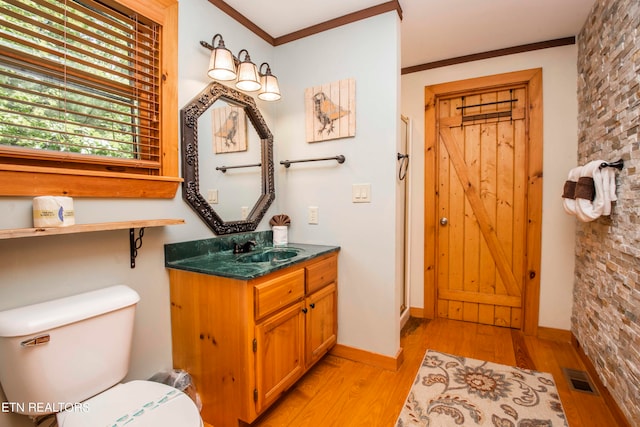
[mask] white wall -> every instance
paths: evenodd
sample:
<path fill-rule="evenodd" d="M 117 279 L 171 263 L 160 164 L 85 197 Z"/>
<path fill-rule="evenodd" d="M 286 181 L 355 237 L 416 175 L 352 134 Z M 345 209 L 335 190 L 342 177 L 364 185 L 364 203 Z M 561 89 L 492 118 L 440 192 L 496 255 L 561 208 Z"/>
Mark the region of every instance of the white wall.
<path fill-rule="evenodd" d="M 263 61 L 273 64 L 273 47 L 238 23 L 214 7 L 206 0 L 191 0 L 187 2 L 180 2 L 179 17 L 179 74 L 178 105 L 182 108 L 201 92 L 211 81 L 206 74 L 210 52 L 198 43 L 202 40 L 211 44 L 214 35 L 218 33 L 223 36 L 226 47 L 237 56 L 241 49 L 247 49 L 253 62 L 259 66 Z M 251 194 L 255 194 L 253 202 L 257 201 L 261 188 L 259 170 L 255 168 L 233 170 L 224 174 L 215 170 L 215 166 L 256 163 L 261 161 L 258 136 L 247 118 L 248 134 L 249 138 L 247 151 L 236 153 L 219 154 L 206 165 L 201 163 L 201 184 L 205 180 L 218 183 L 199 187 L 202 194 L 207 198 L 207 189 L 213 187 L 219 189 L 219 204 L 214 206 L 223 220 L 240 219 L 240 206 L 247 206 L 247 200 L 242 191 L 230 191 L 233 187 L 237 190 L 249 180 L 253 180 L 257 185 L 251 189 Z M 274 104 L 254 99 L 272 133 L 275 133 Z M 213 153 L 209 135 L 204 131 L 199 134 L 200 152 Z M 278 202 L 276 193 L 276 201 L 265 217 L 269 219 Z M 268 221 L 260 224 L 259 229 L 268 229 Z M 198 217 L 193 213 L 193 221 L 199 221 Z M 201 121 L 206 121 L 203 114 Z M 229 200 L 235 194 L 236 198 Z M 254 205 L 248 205 L 250 210 Z"/>
<path fill-rule="evenodd" d="M 402 75 L 401 112 L 412 119 L 412 138 L 411 180 L 412 213 L 411 232 L 413 241 L 411 249 L 411 307 L 423 308 L 424 302 L 424 222 L 424 174 L 431 172 L 424 169 L 424 87 L 428 85 L 540 67 L 543 69 L 543 134 L 544 139 L 543 168 L 544 173 L 543 194 L 541 287 L 539 326 L 569 330 L 572 305 L 575 237 L 575 219 L 564 212 L 561 199 L 562 189 L 569 170 L 577 165 L 577 47 L 572 45 L 501 57 Z"/>
<path fill-rule="evenodd" d="M 294 242 L 340 245 L 338 307 L 339 343 L 392 357 L 399 350 L 398 302 L 396 297 L 395 180 L 395 153 L 399 122 L 399 19 L 395 11 L 384 14 L 277 47 L 274 71 L 282 86 L 283 97 L 277 106 L 278 128 L 275 144 L 277 191 L 282 211 L 293 219 L 288 240 Z M 332 82 L 353 77 L 356 83 L 356 137 L 308 144 L 305 137 L 304 88 Z M 326 162 L 295 164 L 287 169 L 277 163 L 284 159 L 299 159 L 334 156 L 339 154 L 346 156 L 346 163 Z M 371 203 L 351 203 L 352 183 L 371 183 Z M 319 225 L 307 224 L 308 206 L 317 206 L 319 210 Z"/>

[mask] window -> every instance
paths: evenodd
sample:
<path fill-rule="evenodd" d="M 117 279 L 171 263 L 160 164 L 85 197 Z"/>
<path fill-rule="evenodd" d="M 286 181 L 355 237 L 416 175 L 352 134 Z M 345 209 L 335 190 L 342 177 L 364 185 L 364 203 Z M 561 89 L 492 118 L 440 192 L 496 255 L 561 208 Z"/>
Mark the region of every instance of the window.
<path fill-rule="evenodd" d="M 177 123 L 176 86 L 177 4 L 175 0 L 159 0 L 144 2 L 132 0 L 4 0 L 0 6 L 0 157 L 0 195 L 66 194 L 74 196 L 119 197 L 173 197 L 180 181 L 177 175 Z M 145 10 L 138 3 L 145 3 Z"/>

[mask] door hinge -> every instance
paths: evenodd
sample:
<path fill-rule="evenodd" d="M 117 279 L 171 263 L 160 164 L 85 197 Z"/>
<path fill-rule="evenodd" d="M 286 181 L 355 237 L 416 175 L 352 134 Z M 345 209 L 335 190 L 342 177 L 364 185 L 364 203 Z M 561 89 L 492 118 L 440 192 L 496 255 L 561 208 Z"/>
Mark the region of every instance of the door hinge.
<path fill-rule="evenodd" d="M 254 388 L 253 395 L 254 402 L 257 402 L 258 398 L 258 391 L 259 390 L 255 389 Z"/>
<path fill-rule="evenodd" d="M 257 339 L 254 338 L 253 343 L 253 351 L 254 353 L 257 352 Z"/>

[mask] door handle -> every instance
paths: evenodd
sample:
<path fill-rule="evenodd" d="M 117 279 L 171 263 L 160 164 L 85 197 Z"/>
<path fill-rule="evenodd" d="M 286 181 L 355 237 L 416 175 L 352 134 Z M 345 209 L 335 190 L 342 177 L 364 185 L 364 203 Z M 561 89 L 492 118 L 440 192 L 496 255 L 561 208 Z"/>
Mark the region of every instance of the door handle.
<path fill-rule="evenodd" d="M 448 219 L 446 217 L 442 217 L 439 222 L 440 222 L 440 225 L 445 226 L 448 224 Z"/>

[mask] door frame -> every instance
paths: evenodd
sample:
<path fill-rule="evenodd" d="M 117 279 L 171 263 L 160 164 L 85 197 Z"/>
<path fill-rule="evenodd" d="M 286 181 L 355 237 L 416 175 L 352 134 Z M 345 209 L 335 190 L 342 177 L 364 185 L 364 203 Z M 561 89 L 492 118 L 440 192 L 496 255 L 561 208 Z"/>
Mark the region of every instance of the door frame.
<path fill-rule="evenodd" d="M 523 279 L 523 320 L 521 330 L 527 335 L 537 335 L 539 315 L 541 250 L 543 164 L 542 68 L 532 69 L 445 83 L 425 87 L 425 152 L 424 221 L 425 229 L 424 252 L 424 317 L 432 319 L 436 317 L 437 291 L 437 184 L 436 168 L 439 149 L 436 120 L 436 105 L 438 98 L 481 89 L 496 89 L 508 85 L 525 84 L 527 88 L 527 107 L 528 119 L 525 134 L 527 138 L 526 155 L 527 159 L 526 232 L 526 275 Z"/>
<path fill-rule="evenodd" d="M 410 159 L 412 159 L 412 120 L 408 117 L 401 114 L 401 131 L 400 146 L 397 154 L 405 154 L 408 156 L 404 161 L 405 178 L 398 183 L 402 186 L 403 201 L 401 201 L 402 217 L 403 223 L 401 228 L 397 231 L 402 234 L 402 276 L 401 286 L 403 287 L 402 296 L 402 306 L 400 312 L 400 329 L 402 329 L 411 316 L 411 252 L 412 236 L 410 228 L 412 220 L 412 203 L 411 190 L 412 180 L 410 166 Z M 400 167 L 402 163 L 398 158 L 398 174 L 396 175 L 399 179 L 401 171 Z"/>

